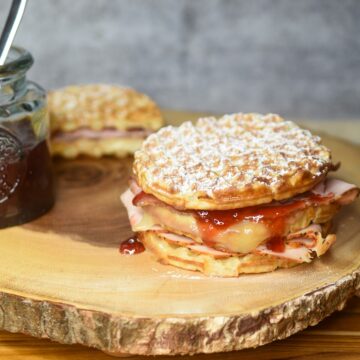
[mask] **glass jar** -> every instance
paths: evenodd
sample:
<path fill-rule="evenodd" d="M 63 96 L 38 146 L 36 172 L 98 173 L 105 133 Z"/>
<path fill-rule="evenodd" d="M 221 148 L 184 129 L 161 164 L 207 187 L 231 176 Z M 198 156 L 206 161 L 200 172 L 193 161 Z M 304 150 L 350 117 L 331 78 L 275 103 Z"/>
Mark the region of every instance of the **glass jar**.
<path fill-rule="evenodd" d="M 11 47 L 6 63 L 0 67 L 0 228 L 24 223 L 36 218 L 49 210 L 54 202 L 54 193 L 51 160 L 47 141 L 48 137 L 48 118 L 46 104 L 46 92 L 36 84 L 26 80 L 26 73 L 33 64 L 33 58 L 29 52 L 19 47 Z"/>

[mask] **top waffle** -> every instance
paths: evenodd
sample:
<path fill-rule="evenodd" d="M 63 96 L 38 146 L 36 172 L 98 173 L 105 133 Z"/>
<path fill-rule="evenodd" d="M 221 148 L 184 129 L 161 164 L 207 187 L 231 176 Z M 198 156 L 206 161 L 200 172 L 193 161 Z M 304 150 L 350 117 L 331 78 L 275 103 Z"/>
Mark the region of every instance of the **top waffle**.
<path fill-rule="evenodd" d="M 111 85 L 95 84 L 93 85 L 79 85 L 66 87 L 49 93 L 48 100 L 51 123 L 51 131 L 71 131 L 81 128 L 89 128 L 93 130 L 100 130 L 106 128 L 114 128 L 120 130 L 125 130 L 135 128 L 143 128 L 153 130 L 160 128 L 163 123 L 159 108 L 149 97 L 132 89 Z"/>
<path fill-rule="evenodd" d="M 321 139 L 308 131 L 300 128 L 294 123 L 283 119 L 276 115 L 244 114 L 223 115 L 219 120 L 211 117 L 199 119 L 195 125 L 190 122 L 185 122 L 179 127 L 168 126 L 149 136 L 140 149 L 136 152 L 133 170 L 139 184 L 145 192 L 152 194 L 166 203 L 181 209 L 216 209 L 220 210 L 238 208 L 289 198 L 297 194 L 309 190 L 324 178 L 332 166 L 330 150 L 321 144 Z"/>

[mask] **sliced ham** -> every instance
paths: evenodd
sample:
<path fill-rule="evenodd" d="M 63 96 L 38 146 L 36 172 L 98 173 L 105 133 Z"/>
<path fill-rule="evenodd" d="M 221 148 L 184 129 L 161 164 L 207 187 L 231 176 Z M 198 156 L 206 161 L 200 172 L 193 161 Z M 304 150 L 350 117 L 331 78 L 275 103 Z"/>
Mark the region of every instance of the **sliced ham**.
<path fill-rule="evenodd" d="M 299 207 L 292 209 L 295 211 L 311 206 L 325 206 L 331 203 L 347 204 L 354 200 L 359 193 L 359 190 L 356 186 L 337 179 L 328 179 L 316 186 L 313 190 L 315 197 L 308 193 L 304 193 L 298 197 L 299 201 Z M 129 210 L 133 219 L 132 224 L 138 224 L 140 215 L 154 215 L 154 222 L 158 224 L 162 224 L 169 229 L 173 229 L 181 228 L 177 224 L 168 217 L 164 218 L 158 217 L 157 213 L 153 214 L 156 208 L 163 207 L 171 208 L 174 219 L 177 215 L 185 215 L 188 217 L 193 217 L 192 222 L 197 215 L 189 211 L 185 213 L 175 209 L 161 201 L 154 196 L 143 192 L 141 188 L 133 178 L 130 182 L 130 188 L 133 195 L 132 203 L 133 207 L 129 207 L 130 194 L 126 198 L 127 203 L 125 205 Z M 201 231 L 195 226 L 191 226 L 187 229 L 180 229 L 184 232 L 197 237 L 202 237 Z M 281 206 L 281 203 L 272 203 L 277 206 Z M 152 227 L 151 221 L 145 221 Z M 232 229 L 224 229 L 224 231 L 232 231 Z M 133 231 L 140 231 L 134 228 Z M 136 211 L 137 208 L 142 211 Z M 261 207 L 258 208 L 261 212 Z M 191 222 L 190 218 L 189 223 Z"/>
<path fill-rule="evenodd" d="M 330 178 L 320 183 L 310 191 L 313 193 L 324 197 L 324 202 L 337 202 L 341 205 L 345 205 L 350 203 L 354 201 L 359 194 L 360 189 L 357 186 L 338 179 L 334 179 Z M 134 205 L 142 207 L 145 206 L 169 206 L 158 199 L 153 195 L 142 192 L 140 196 L 137 196 L 134 200 Z M 136 196 L 140 193 L 139 189 L 141 189 L 134 179 L 133 181 L 137 184 L 133 186 L 136 190 Z M 308 206 L 312 206 L 312 202 L 317 202 L 320 200 L 312 201 L 310 195 L 309 198 Z M 307 198 L 306 194 L 300 195 L 302 200 L 306 200 Z"/>
<path fill-rule="evenodd" d="M 133 231 L 161 230 L 163 230 L 163 228 L 153 222 L 151 218 L 146 215 L 141 207 L 134 206 L 133 201 L 134 195 L 130 189 L 126 190 L 120 197 L 120 198 L 124 205 L 127 211 L 131 227 Z M 147 218 L 148 222 L 143 220 Z"/>
<path fill-rule="evenodd" d="M 283 258 L 299 262 L 299 263 L 306 262 L 310 262 L 315 256 L 319 256 L 326 252 L 334 241 L 334 235 L 329 235 L 326 239 L 322 239 L 320 234 L 319 244 L 315 244 L 311 249 L 306 246 L 292 247 L 286 244 L 285 251 L 281 252 L 282 253 L 272 251 L 267 248 L 266 245 L 259 245 L 252 253 L 259 254 L 265 254 Z M 205 245 L 197 244 L 191 239 L 184 236 L 181 236 L 169 233 L 161 233 L 162 238 L 171 243 L 181 246 L 187 247 L 187 248 L 200 254 L 212 256 L 215 258 L 227 258 L 235 255 L 235 254 L 214 249 Z M 236 256 L 243 256 L 246 254 L 236 254 Z"/>
<path fill-rule="evenodd" d="M 315 246 L 317 239 L 318 234 L 322 231 L 321 225 L 317 224 L 311 224 L 311 225 L 297 232 L 289 234 L 286 239 L 286 244 L 290 246 L 291 247 L 295 247 L 304 246 L 308 248 L 311 248 Z"/>
<path fill-rule="evenodd" d="M 120 197 L 120 198 L 126 209 L 128 214 L 130 223 L 132 227 L 137 225 L 142 219 L 144 215 L 144 211 L 139 207 L 133 205 L 133 201 L 134 195 L 130 189 L 127 189 Z"/>
<path fill-rule="evenodd" d="M 188 237 L 172 233 L 168 232 L 162 232 L 161 235 L 161 237 L 165 238 L 167 241 L 181 246 L 186 246 L 196 244 L 195 241 Z"/>
<path fill-rule="evenodd" d="M 306 228 L 293 234 L 289 234 L 286 241 L 288 243 L 292 241 L 296 241 L 300 243 L 304 244 L 304 246 L 309 247 L 315 252 L 317 256 L 323 255 L 336 240 L 336 235 L 330 234 L 323 238 L 322 233 L 322 229 L 321 225 L 317 224 L 312 224 Z M 310 241 L 314 245 L 309 246 Z"/>
<path fill-rule="evenodd" d="M 70 142 L 79 139 L 91 139 L 91 140 L 120 138 L 139 139 L 144 139 L 153 132 L 145 129 L 125 130 L 119 130 L 115 128 L 106 128 L 99 130 L 94 130 L 90 128 L 81 128 L 76 130 L 68 132 L 63 132 L 59 131 L 52 134 L 52 140 L 60 140 L 66 142 Z"/>
<path fill-rule="evenodd" d="M 134 205 L 139 207 L 150 206 L 169 206 L 159 200 L 154 196 L 146 193 L 142 191 L 135 195 L 133 199 L 133 203 Z"/>
<path fill-rule="evenodd" d="M 226 258 L 232 256 L 232 254 L 214 249 L 205 245 L 198 244 L 192 239 L 185 236 L 167 232 L 161 232 L 160 236 L 165 240 L 170 243 L 180 246 L 184 246 L 192 250 L 201 254 L 214 256 L 216 258 Z"/>
<path fill-rule="evenodd" d="M 274 256 L 287 259 L 296 261 L 300 263 L 305 262 L 310 262 L 313 258 L 314 256 L 312 250 L 307 248 L 308 247 L 301 246 L 303 247 L 295 247 L 295 248 L 287 246 L 285 247 L 285 251 L 281 252 L 275 252 L 271 250 L 269 250 L 265 245 L 261 245 L 255 249 L 253 253 L 261 254 L 265 254 Z"/>
<path fill-rule="evenodd" d="M 321 233 L 321 225 L 317 224 L 313 224 L 297 232 L 288 235 L 285 241 L 285 250 L 282 252 L 276 252 L 271 250 L 264 244 L 257 247 L 254 252 L 260 254 L 266 254 L 300 262 L 310 262 L 317 253 L 313 250 L 316 246 L 318 239 L 319 234 L 322 240 Z"/>
<path fill-rule="evenodd" d="M 345 205 L 350 203 L 354 201 L 359 194 L 360 189 L 357 186 L 338 179 L 329 178 L 319 184 L 314 188 L 312 190 L 313 193 L 323 196 L 333 195 L 332 201 L 336 201 L 341 205 Z"/>
<path fill-rule="evenodd" d="M 285 242 L 285 251 L 281 252 L 275 252 L 270 250 L 264 245 L 259 246 L 254 252 L 261 254 L 266 254 L 289 259 L 301 262 L 309 262 L 316 256 L 320 256 L 324 254 L 336 240 L 336 235 L 330 234 L 323 239 L 321 225 L 317 224 L 313 224 L 298 232 L 291 234 L 289 234 Z M 295 243 L 298 246 L 294 246 Z"/>
<path fill-rule="evenodd" d="M 300 263 L 305 262 L 310 262 L 314 257 L 323 255 L 336 240 L 336 235 L 330 234 L 324 239 L 321 234 L 321 226 L 317 224 L 314 224 L 298 232 L 289 235 L 285 242 L 285 250 L 282 252 L 276 252 L 268 249 L 264 244 L 257 247 L 253 252 L 256 254 L 265 254 L 290 260 L 296 261 Z M 165 240 L 178 246 L 183 246 L 200 254 L 212 256 L 215 258 L 227 258 L 235 255 L 238 256 L 243 256 L 246 254 L 236 254 L 224 251 L 217 250 L 205 245 L 198 244 L 188 237 L 167 232 L 163 230 L 161 233 L 161 237 Z M 295 242 L 298 246 L 293 246 Z"/>
<path fill-rule="evenodd" d="M 216 258 L 227 258 L 232 256 L 232 254 L 214 249 L 210 247 L 203 245 L 198 244 L 194 245 L 191 245 L 187 247 L 192 250 L 201 254 L 210 255 Z"/>
<path fill-rule="evenodd" d="M 135 179 L 131 178 L 129 182 L 129 187 L 131 191 L 134 194 L 132 195 L 136 195 L 142 192 L 142 188 L 140 187 Z"/>
<path fill-rule="evenodd" d="M 308 248 L 312 248 L 314 247 L 316 243 L 316 239 L 310 238 L 294 238 L 296 239 L 288 240 L 286 241 L 286 245 L 287 245 L 292 248 L 304 247 Z"/>

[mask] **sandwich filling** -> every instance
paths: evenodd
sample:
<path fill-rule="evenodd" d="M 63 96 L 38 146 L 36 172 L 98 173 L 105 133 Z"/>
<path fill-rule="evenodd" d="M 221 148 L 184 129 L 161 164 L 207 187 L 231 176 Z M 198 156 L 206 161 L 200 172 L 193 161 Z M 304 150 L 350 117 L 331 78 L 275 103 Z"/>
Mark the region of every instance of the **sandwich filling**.
<path fill-rule="evenodd" d="M 152 131 L 141 127 L 135 128 L 129 128 L 125 130 L 119 130 L 115 128 L 110 127 L 99 130 L 95 130 L 86 127 L 82 127 L 75 130 L 66 132 L 64 131 L 58 131 L 52 134 L 52 140 L 58 141 L 71 142 L 80 139 L 91 139 L 93 140 L 126 138 L 131 139 L 144 139 L 153 132 Z"/>
<path fill-rule="evenodd" d="M 310 262 L 314 255 L 320 256 L 327 250 L 336 239 L 335 235 L 327 235 L 331 220 L 341 206 L 351 203 L 359 195 L 359 190 L 356 186 L 337 179 L 327 179 L 315 187 L 310 191 L 283 201 L 274 201 L 269 204 L 222 211 L 214 210 L 180 210 L 161 201 L 154 196 L 143 191 L 133 179 L 129 189 L 120 197 L 127 209 L 133 231 L 137 232 L 148 231 L 155 231 L 159 233 L 162 239 L 171 244 L 186 247 L 193 251 L 209 254 L 215 257 L 243 256 L 249 253 L 266 254 L 290 259 L 300 262 Z"/>

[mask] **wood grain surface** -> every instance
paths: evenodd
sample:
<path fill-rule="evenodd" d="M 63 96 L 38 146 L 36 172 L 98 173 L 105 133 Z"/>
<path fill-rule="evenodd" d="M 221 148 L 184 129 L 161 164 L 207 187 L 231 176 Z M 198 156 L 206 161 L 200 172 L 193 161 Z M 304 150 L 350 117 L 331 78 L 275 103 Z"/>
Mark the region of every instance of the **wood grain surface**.
<path fill-rule="evenodd" d="M 237 340 L 244 341 L 245 347 L 287 336 L 309 325 L 313 325 L 339 307 L 353 294 L 358 284 L 358 274 L 348 277 L 360 265 L 360 243 L 357 238 L 360 233 L 359 206 L 351 206 L 338 217 L 339 239 L 332 252 L 313 264 L 273 273 L 223 280 L 214 289 L 214 279 L 157 264 L 148 252 L 132 258 L 121 257 L 117 251 L 118 244 L 131 234 L 124 211 L 118 201 L 118 195 L 124 189 L 132 160 L 118 161 L 105 159 L 100 162 L 85 159 L 71 162 L 57 161 L 55 165 L 58 182 L 58 201 L 54 210 L 44 217 L 22 227 L 2 230 L 0 234 L 0 251 L 2 255 L 0 266 L 0 327 L 17 332 L 31 333 L 36 336 L 49 337 L 66 343 L 79 342 L 109 350 L 124 349 L 128 352 L 151 353 L 151 348 L 163 349 L 159 339 L 144 347 L 130 348 L 137 341 L 115 347 L 109 344 L 108 334 L 117 329 L 114 324 L 125 319 L 131 324 L 127 338 L 134 336 L 141 338 L 146 324 L 142 322 L 133 332 L 134 316 L 157 321 L 146 325 L 150 326 L 169 325 L 168 318 L 178 318 L 192 327 L 181 333 L 183 340 L 174 339 L 174 344 L 191 343 L 195 330 L 207 328 L 214 317 L 219 321 L 237 321 L 251 329 L 270 306 L 273 310 L 266 320 L 272 322 L 271 331 L 258 334 L 261 338 L 251 339 L 250 333 L 238 334 Z M 337 341 L 343 342 L 343 359 L 358 355 L 358 321 L 350 321 L 358 316 L 359 304 L 353 300 L 350 309 L 337 314 L 317 327 L 282 341 L 258 349 L 207 356 L 234 358 L 241 354 L 241 358 L 302 358 L 316 354 L 320 358 L 338 350 Z M 71 347 L 8 333 L 1 333 L 0 357 L 19 359 L 62 358 L 108 358 L 104 354 L 75 345 Z M 360 183 L 359 166 L 359 148 L 326 136 L 325 141 L 334 151 L 335 160 L 340 159 L 344 162 L 339 176 Z M 229 334 L 216 348 L 206 347 L 207 351 L 234 348 L 233 335 Z M 175 123 L 191 117 L 191 114 L 172 113 L 171 117 Z M 205 320 L 203 328 L 194 325 L 200 315 Z M 167 336 L 179 337 L 179 327 L 174 328 Z M 189 348 L 192 353 L 197 348 Z"/>
<path fill-rule="evenodd" d="M 248 349 L 235 352 L 177 357 L 163 356 L 159 359 L 168 360 L 178 359 L 185 360 L 268 360 L 272 359 L 295 360 L 311 360 L 315 359 L 338 360 L 360 360 L 360 298 L 352 298 L 345 309 L 332 315 L 316 326 L 294 335 L 289 338 L 254 349 Z M 0 335 L 0 360 L 110 360 L 114 358 L 97 350 L 78 345 L 68 346 L 42 339 L 37 339 L 26 335 L 9 333 L 2 331 Z M 130 359 L 150 359 L 144 356 L 135 356 Z"/>

